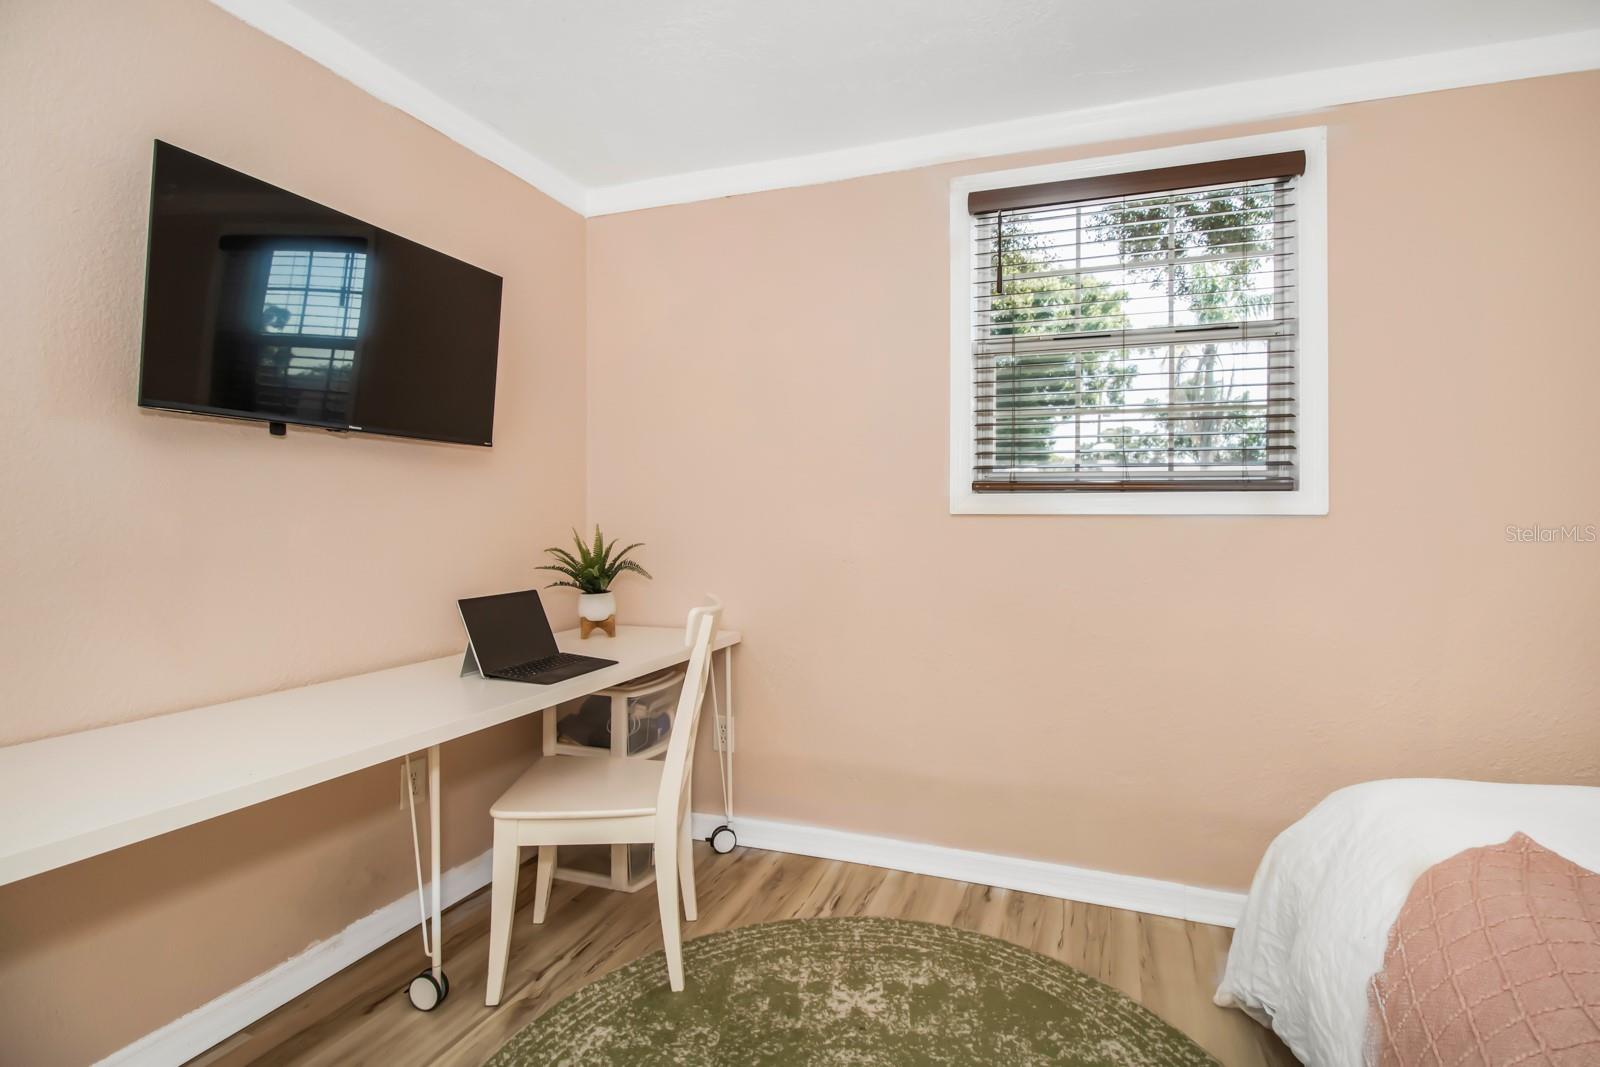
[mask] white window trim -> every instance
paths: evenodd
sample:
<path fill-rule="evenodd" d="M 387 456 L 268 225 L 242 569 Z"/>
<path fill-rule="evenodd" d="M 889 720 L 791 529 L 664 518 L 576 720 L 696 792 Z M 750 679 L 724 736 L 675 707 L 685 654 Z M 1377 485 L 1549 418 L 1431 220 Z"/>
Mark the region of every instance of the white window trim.
<path fill-rule="evenodd" d="M 960 177 L 951 182 L 950 219 L 951 290 L 950 295 L 950 420 L 949 486 L 951 514 L 1164 515 L 1327 515 L 1329 494 L 1326 127 L 1307 128 Z M 1305 151 L 1306 167 L 1297 189 L 1298 384 L 1298 488 L 1291 491 L 1210 492 L 1206 491 L 1103 491 L 975 493 L 971 487 L 973 442 L 972 305 L 968 298 L 974 224 L 966 206 L 969 192 L 1288 151 Z"/>

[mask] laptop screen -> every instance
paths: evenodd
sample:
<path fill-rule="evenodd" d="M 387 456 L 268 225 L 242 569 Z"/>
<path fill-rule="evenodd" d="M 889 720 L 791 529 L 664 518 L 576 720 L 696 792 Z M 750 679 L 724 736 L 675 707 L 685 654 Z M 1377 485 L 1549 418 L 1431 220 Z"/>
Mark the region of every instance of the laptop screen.
<path fill-rule="evenodd" d="M 482 671 L 487 674 L 558 653 L 558 648 L 537 590 L 517 592 L 458 600 L 461 615 Z"/>

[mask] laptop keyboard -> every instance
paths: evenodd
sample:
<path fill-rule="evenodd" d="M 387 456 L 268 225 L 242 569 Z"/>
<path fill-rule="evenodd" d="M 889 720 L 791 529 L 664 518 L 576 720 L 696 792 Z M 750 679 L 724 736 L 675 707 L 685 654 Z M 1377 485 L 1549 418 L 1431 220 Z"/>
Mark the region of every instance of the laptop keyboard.
<path fill-rule="evenodd" d="M 530 661 L 507 668 L 497 673 L 503 676 L 520 679 L 534 676 L 570 665 L 587 661 L 589 657 L 568 653 L 558 653 L 553 655 Z"/>

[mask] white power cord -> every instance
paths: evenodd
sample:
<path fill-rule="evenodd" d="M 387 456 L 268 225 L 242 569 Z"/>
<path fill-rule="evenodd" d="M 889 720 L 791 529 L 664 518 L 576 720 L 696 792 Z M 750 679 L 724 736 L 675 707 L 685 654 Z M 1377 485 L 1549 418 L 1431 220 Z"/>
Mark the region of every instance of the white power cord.
<path fill-rule="evenodd" d="M 406 777 L 406 793 L 411 823 L 418 894 L 421 936 L 425 955 L 432 957 L 433 952 L 429 929 L 429 923 L 421 859 L 420 838 L 415 807 L 414 780 L 411 773 L 411 756 L 409 752 L 404 758 Z"/>

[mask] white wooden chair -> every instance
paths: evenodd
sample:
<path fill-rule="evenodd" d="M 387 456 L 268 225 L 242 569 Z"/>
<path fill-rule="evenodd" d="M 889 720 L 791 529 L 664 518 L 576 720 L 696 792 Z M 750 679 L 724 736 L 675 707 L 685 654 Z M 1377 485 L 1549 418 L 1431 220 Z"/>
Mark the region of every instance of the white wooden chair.
<path fill-rule="evenodd" d="M 559 845 L 653 843 L 656 884 L 670 986 L 674 992 L 684 989 L 679 912 L 679 886 L 685 918 L 693 922 L 697 916 L 690 830 L 690 779 L 701 706 L 710 674 L 712 649 L 722 605 L 713 598 L 712 606 L 693 608 L 687 621 L 691 653 L 665 756 L 662 760 L 544 758 L 528 769 L 490 808 L 494 824 L 492 891 L 486 1005 L 499 1004 L 506 976 L 522 846 L 538 846 L 534 923 L 544 922 Z"/>

